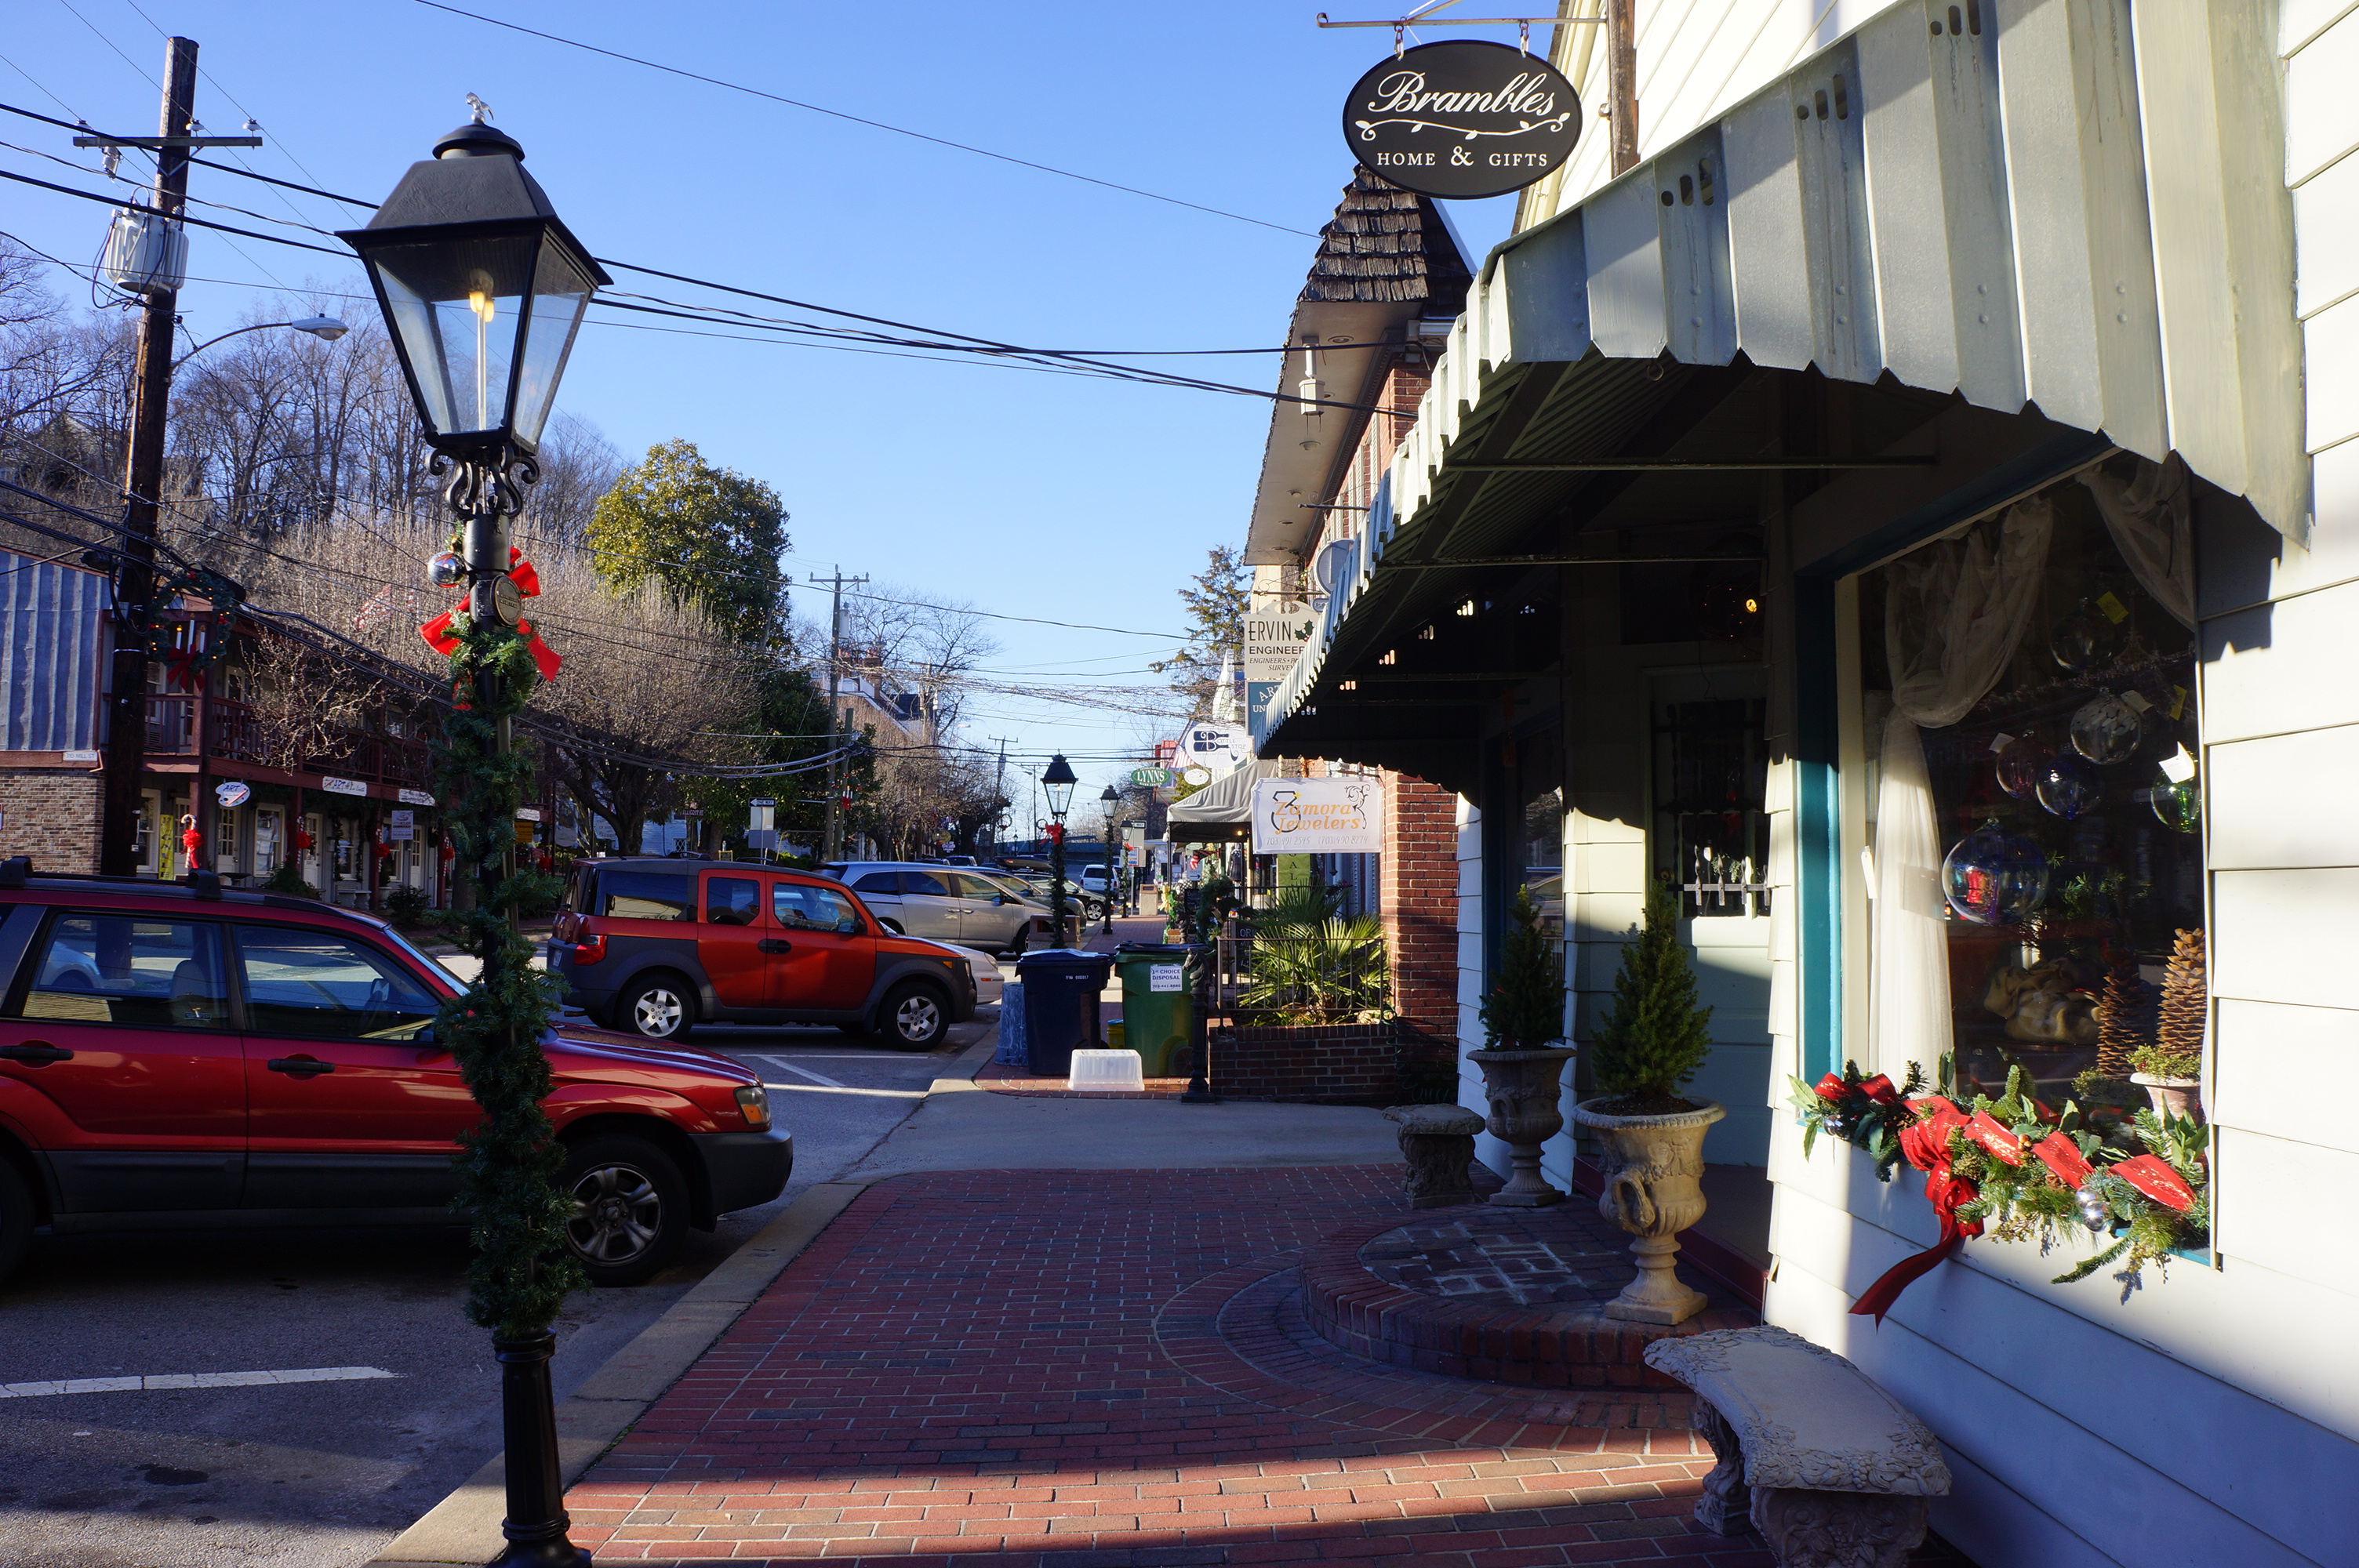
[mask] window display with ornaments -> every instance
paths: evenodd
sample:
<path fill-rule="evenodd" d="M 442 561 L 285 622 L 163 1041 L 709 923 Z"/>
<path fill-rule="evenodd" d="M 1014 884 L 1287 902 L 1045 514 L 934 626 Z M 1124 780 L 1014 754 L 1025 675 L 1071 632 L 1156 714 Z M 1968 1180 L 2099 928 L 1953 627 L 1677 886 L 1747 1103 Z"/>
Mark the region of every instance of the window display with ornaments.
<path fill-rule="evenodd" d="M 1903 1160 L 1921 1173 L 1944 1225 L 1942 1245 L 1879 1281 L 1855 1310 L 1881 1314 L 1899 1289 L 1973 1234 L 2050 1245 L 2085 1227 L 2100 1245 L 2060 1283 L 2126 1256 L 2129 1269 L 2208 1248 L 2208 1154 L 2199 1099 L 2207 1016 L 2200 743 L 2196 715 L 2190 481 L 2181 467 L 2119 455 L 1857 578 L 1856 758 L 1853 838 L 1864 880 L 1865 1072 L 1855 1065 L 1793 1088 L 1809 1141 L 1823 1130 L 1868 1150 L 1887 1179 Z"/>

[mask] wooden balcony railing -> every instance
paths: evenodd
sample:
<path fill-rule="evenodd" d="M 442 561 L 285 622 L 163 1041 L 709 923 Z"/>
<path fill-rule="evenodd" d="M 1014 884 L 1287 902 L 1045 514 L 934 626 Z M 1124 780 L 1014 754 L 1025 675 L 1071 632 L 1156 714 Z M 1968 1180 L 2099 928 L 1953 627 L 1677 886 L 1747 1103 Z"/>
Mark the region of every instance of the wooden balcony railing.
<path fill-rule="evenodd" d="M 381 737 L 349 731 L 301 760 L 301 770 L 406 787 L 423 788 L 430 768 L 424 742 L 408 737 Z M 261 765 L 269 759 L 263 720 L 248 704 L 230 698 L 206 697 L 205 752 L 212 757 Z M 197 695 L 156 694 L 147 697 L 147 752 L 161 756 L 194 756 L 197 752 Z"/>

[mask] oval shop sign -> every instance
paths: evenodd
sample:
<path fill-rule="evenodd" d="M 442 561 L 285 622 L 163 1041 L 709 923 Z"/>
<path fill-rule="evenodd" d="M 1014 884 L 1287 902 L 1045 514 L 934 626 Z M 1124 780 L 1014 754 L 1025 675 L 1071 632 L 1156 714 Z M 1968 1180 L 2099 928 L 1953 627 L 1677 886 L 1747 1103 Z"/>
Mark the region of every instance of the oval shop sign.
<path fill-rule="evenodd" d="M 1581 107 L 1571 83 L 1541 59 L 1503 44 L 1474 40 L 1453 40 L 1417 46 L 1384 60 L 1361 78 L 1347 101 L 1342 121 L 1347 142 L 1359 164 L 1397 185 L 1431 197 L 1477 200 L 1519 189 L 1561 167 L 1575 146 L 1582 126 Z"/>

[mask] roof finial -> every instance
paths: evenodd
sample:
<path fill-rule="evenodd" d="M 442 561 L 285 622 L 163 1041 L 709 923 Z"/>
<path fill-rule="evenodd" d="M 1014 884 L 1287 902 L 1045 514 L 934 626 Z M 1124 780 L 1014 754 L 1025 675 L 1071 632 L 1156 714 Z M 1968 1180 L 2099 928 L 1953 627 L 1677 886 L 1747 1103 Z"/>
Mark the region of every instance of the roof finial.
<path fill-rule="evenodd" d="M 490 105 L 471 91 L 466 96 L 465 101 L 473 114 L 473 123 L 478 124 L 488 124 L 495 116 Z"/>

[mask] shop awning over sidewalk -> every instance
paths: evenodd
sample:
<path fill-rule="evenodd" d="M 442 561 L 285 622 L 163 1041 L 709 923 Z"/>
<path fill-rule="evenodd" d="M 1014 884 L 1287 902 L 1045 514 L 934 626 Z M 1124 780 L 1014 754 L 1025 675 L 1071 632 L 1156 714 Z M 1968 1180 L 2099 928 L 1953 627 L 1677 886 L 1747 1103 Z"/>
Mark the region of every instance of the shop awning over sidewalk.
<path fill-rule="evenodd" d="M 1248 835 L 1254 786 L 1259 779 L 1280 776 L 1277 763 L 1271 762 L 1256 762 L 1223 775 L 1169 809 L 1169 837 L 1176 842 L 1225 841 Z"/>
<path fill-rule="evenodd" d="M 1723 503 L 1778 470 L 1825 472 L 1897 460 L 1874 439 L 1821 443 L 1823 463 L 1676 438 L 1730 391 L 1732 372 L 1813 370 L 1832 383 L 1916 390 L 2006 415 L 2027 412 L 2157 460 L 2170 451 L 2292 538 L 2306 533 L 2310 471 L 2301 440 L 2301 339 L 2292 307 L 2290 222 L 2277 144 L 2232 128 L 2280 124 L 2272 58 L 2201 12 L 2041 0 L 1957 29 L 1914 4 L 1895 6 L 1676 146 L 1492 253 L 1407 438 L 1374 502 L 1354 576 L 1337 594 L 1256 738 L 1270 754 L 1349 754 L 1298 721 L 1349 689 L 1337 651 L 1432 632 L 1432 611 L 1472 570 L 1563 561 L 1488 556 L 1602 476 L 1721 476 Z"/>

